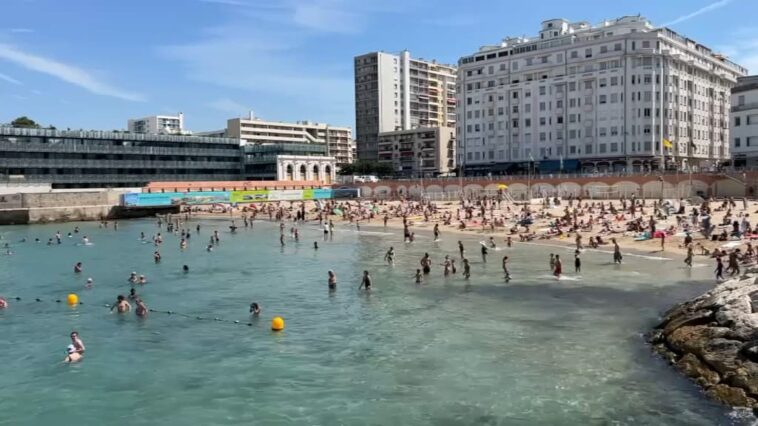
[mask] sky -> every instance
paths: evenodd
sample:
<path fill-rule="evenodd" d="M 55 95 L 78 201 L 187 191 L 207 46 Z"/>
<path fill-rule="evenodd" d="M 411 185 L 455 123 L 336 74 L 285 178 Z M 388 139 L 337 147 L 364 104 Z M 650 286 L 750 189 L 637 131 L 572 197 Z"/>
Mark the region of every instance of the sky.
<path fill-rule="evenodd" d="M 186 128 L 195 131 L 223 129 L 227 119 L 247 115 L 251 110 L 262 119 L 282 121 L 310 120 L 354 128 L 353 56 L 373 51 L 398 52 L 407 48 L 413 56 L 455 64 L 460 57 L 475 52 L 481 45 L 496 44 L 506 36 L 536 36 L 541 20 L 558 18 L 595 23 L 622 16 L 642 14 L 656 25 L 664 25 L 718 51 L 758 75 L 758 0 L 542 0 L 538 2 L 493 0 L 75 0 L 0 0 L 0 115 L 1 124 L 23 115 L 58 128 L 114 130 L 125 128 L 128 118 L 184 112 Z"/>

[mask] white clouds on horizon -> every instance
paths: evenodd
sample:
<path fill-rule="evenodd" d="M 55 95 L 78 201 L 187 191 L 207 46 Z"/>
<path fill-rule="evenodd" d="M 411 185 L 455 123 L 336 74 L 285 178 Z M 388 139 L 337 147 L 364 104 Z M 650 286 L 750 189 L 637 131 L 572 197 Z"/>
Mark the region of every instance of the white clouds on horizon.
<path fill-rule="evenodd" d="M 10 45 L 0 43 L 0 60 L 5 60 L 25 68 L 52 76 L 61 80 L 80 87 L 92 93 L 130 101 L 145 101 L 145 97 L 141 94 L 122 90 L 98 79 L 83 69 L 51 59 L 40 56 L 27 53 L 20 50 Z"/>
<path fill-rule="evenodd" d="M 686 21 L 701 15 L 707 13 L 725 6 L 732 2 L 734 0 L 719 0 L 695 11 L 678 17 L 673 20 L 663 24 L 664 27 L 668 26 L 672 26 Z"/>
<path fill-rule="evenodd" d="M 5 74 L 0 73 L 0 80 L 16 85 L 23 85 L 23 83 L 18 80 L 11 77 Z"/>
<path fill-rule="evenodd" d="M 33 29 L 27 28 L 11 28 L 7 30 L 12 33 L 33 33 L 34 31 Z"/>

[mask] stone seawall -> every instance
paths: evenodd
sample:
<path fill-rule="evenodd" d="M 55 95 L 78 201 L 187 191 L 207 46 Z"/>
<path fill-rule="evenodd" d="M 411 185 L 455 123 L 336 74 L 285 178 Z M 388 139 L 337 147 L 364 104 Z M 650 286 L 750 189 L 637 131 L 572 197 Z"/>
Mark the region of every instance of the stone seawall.
<path fill-rule="evenodd" d="M 10 194 L 5 194 L 0 201 L 0 225 L 79 221 L 93 221 L 107 219 L 132 218 L 150 216 L 158 213 L 177 212 L 179 207 L 173 206 L 161 209 L 126 209 L 121 206 L 121 191 L 99 191 L 65 192 Z"/>
<path fill-rule="evenodd" d="M 676 306 L 666 313 L 663 320 L 647 337 L 654 349 L 679 370 L 704 388 L 707 395 L 725 404 L 737 407 L 747 407 L 758 411 L 758 286 L 756 279 L 758 268 L 741 277 L 724 282 L 701 296 Z"/>

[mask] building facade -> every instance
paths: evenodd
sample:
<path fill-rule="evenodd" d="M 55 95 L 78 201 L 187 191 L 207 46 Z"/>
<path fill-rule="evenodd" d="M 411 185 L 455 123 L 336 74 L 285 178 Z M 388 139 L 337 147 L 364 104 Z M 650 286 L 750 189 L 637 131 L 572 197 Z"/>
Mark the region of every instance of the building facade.
<path fill-rule="evenodd" d="M 413 129 L 379 133 L 378 138 L 379 162 L 391 165 L 397 175 L 407 177 L 430 177 L 450 174 L 455 167 L 454 161 L 455 155 L 455 129 L 450 127 L 426 127 Z"/>
<path fill-rule="evenodd" d="M 375 161 L 379 158 L 378 141 L 379 133 L 401 130 L 408 130 L 420 127 L 455 127 L 456 115 L 456 70 L 454 66 L 439 64 L 435 62 L 411 58 L 409 51 L 403 51 L 398 55 L 381 52 L 374 52 L 354 57 L 355 87 L 356 137 L 358 159 Z"/>
<path fill-rule="evenodd" d="M 457 159 L 466 174 L 493 174 L 524 173 L 532 167 L 549 172 L 564 170 L 648 170 L 691 166 L 712 167 L 729 158 L 729 125 L 730 89 L 747 70 L 706 47 L 667 28 L 655 28 L 644 17 L 632 16 L 604 22 L 596 26 L 583 22 L 573 23 L 562 19 L 544 20 L 539 36 L 531 38 L 507 38 L 497 45 L 481 47 L 477 53 L 459 59 L 458 82 Z"/>
<path fill-rule="evenodd" d="M 326 146 L 322 144 L 294 143 L 286 144 L 248 144 L 242 147 L 244 155 L 244 179 L 249 180 L 317 181 L 328 184 L 334 181 L 336 170 L 336 158 L 326 154 Z"/>
<path fill-rule="evenodd" d="M 238 139 L 127 133 L 128 132 L 72 131 L 0 127 L 0 182 L 29 183 L 51 183 L 53 188 L 126 187 L 141 187 L 152 181 L 240 180 L 242 171 L 241 153 Z"/>
<path fill-rule="evenodd" d="M 306 144 L 323 145 L 325 149 L 325 155 L 336 158 L 337 164 L 349 164 L 353 162 L 353 147 L 352 130 L 348 127 L 337 127 L 321 123 L 315 123 L 306 121 L 293 123 L 269 121 L 259 119 L 251 115 L 248 119 L 236 118 L 228 120 L 226 134 L 227 136 L 241 139 L 244 144 L 256 144 L 260 145 L 271 144 Z"/>
<path fill-rule="evenodd" d="M 158 115 L 135 119 L 128 119 L 128 131 L 135 133 L 158 134 L 167 134 L 180 135 L 185 133 L 184 128 L 184 118 L 183 113 L 180 112 L 177 116 Z"/>
<path fill-rule="evenodd" d="M 732 142 L 731 149 L 735 167 L 753 167 L 758 166 L 758 75 L 739 79 L 736 87 L 732 88 L 731 101 L 731 138 Z"/>

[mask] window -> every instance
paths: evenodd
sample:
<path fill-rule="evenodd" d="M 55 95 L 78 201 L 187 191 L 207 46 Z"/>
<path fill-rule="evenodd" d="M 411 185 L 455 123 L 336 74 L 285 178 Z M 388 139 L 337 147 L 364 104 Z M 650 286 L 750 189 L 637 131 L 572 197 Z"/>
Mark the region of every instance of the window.
<path fill-rule="evenodd" d="M 544 64 L 548 63 L 548 56 L 545 56 L 541 57 L 541 63 Z"/>
<path fill-rule="evenodd" d="M 610 95 L 610 103 L 618 103 L 619 94 L 615 93 L 614 93 Z"/>
<path fill-rule="evenodd" d="M 606 143 L 605 145 L 604 143 L 599 145 L 599 153 L 604 154 L 602 153 L 606 153 Z"/>
<path fill-rule="evenodd" d="M 512 128 L 518 128 L 518 121 L 517 119 L 513 119 L 512 122 Z"/>
<path fill-rule="evenodd" d="M 526 58 L 526 64 L 527 66 L 531 66 L 533 63 L 533 58 Z"/>
<path fill-rule="evenodd" d="M 602 78 L 600 79 L 599 80 L 599 87 L 606 87 L 607 85 L 607 80 L 606 78 Z"/>
<path fill-rule="evenodd" d="M 544 117 L 540 117 L 539 120 L 540 126 L 545 126 L 546 124 L 546 118 Z"/>
<path fill-rule="evenodd" d="M 610 151 L 613 152 L 618 152 L 618 143 L 615 142 L 610 144 Z"/>
<path fill-rule="evenodd" d="M 585 58 L 591 58 L 592 56 L 592 50 L 591 48 L 587 48 L 586 50 L 585 48 Z"/>
<path fill-rule="evenodd" d="M 576 130 L 572 129 L 573 130 L 569 130 L 569 139 L 576 139 L 577 134 Z"/>
<path fill-rule="evenodd" d="M 575 98 L 571 98 L 570 100 L 569 98 L 569 108 L 573 108 L 577 106 L 576 104 L 576 100 Z"/>
<path fill-rule="evenodd" d="M 598 131 L 598 135 L 601 137 L 606 137 L 607 135 L 607 129 L 604 127 L 600 127 Z"/>
<path fill-rule="evenodd" d="M 498 115 L 504 115 L 504 108 L 502 107 L 498 107 Z"/>
<path fill-rule="evenodd" d="M 525 122 L 524 126 L 527 127 L 531 127 L 531 119 L 527 118 L 526 120 L 525 118 Z"/>
<path fill-rule="evenodd" d="M 600 49 L 600 53 L 603 54 L 608 52 L 608 50 L 607 46 L 603 45 Z"/>
<path fill-rule="evenodd" d="M 516 114 L 519 112 L 519 106 L 517 105 L 513 105 L 512 107 L 512 111 L 515 115 Z"/>
<path fill-rule="evenodd" d="M 563 108 L 563 100 L 557 100 L 556 103 L 556 108 Z"/>
<path fill-rule="evenodd" d="M 611 136 L 617 136 L 618 134 L 618 127 L 616 126 L 611 126 L 610 130 Z"/>
<path fill-rule="evenodd" d="M 735 117 L 735 127 L 737 127 L 741 125 L 741 117 L 737 116 L 739 117 Z"/>
<path fill-rule="evenodd" d="M 587 89 L 592 89 L 592 81 L 590 80 L 588 80 L 584 82 L 584 88 Z"/>
<path fill-rule="evenodd" d="M 593 146 L 589 144 L 588 144 L 586 145 L 585 146 L 585 154 L 592 154 L 593 150 Z"/>
<path fill-rule="evenodd" d="M 531 97 L 531 92 L 530 90 L 526 90 L 524 93 L 524 97 L 527 98 Z"/>
<path fill-rule="evenodd" d="M 642 48 L 650 48 L 650 41 L 643 41 L 642 44 Z"/>
<path fill-rule="evenodd" d="M 539 137 L 540 139 L 540 141 L 546 141 L 546 134 L 545 132 L 541 132 Z"/>
<path fill-rule="evenodd" d="M 621 51 L 622 49 L 622 44 L 620 43 L 616 43 L 614 46 L 614 51 Z"/>
<path fill-rule="evenodd" d="M 526 113 L 530 113 L 531 111 L 531 104 L 525 104 L 524 107 L 524 112 Z"/>
<path fill-rule="evenodd" d="M 571 123 L 575 123 L 577 121 L 576 116 L 576 114 L 569 114 L 569 122 Z"/>
<path fill-rule="evenodd" d="M 743 106 L 745 103 L 745 95 L 739 95 L 737 105 L 739 106 Z"/>
<path fill-rule="evenodd" d="M 546 87 L 544 86 L 540 86 L 539 89 L 539 95 L 545 95 L 546 93 Z"/>
<path fill-rule="evenodd" d="M 501 71 L 505 71 L 506 69 L 506 65 L 505 63 L 501 63 L 500 66 L 499 70 Z"/>
<path fill-rule="evenodd" d="M 514 99 L 518 99 L 518 92 L 515 92 L 515 90 L 512 94 L 512 98 Z"/>
<path fill-rule="evenodd" d="M 610 85 L 613 86 L 617 86 L 618 84 L 618 77 L 615 76 L 610 78 Z"/>
<path fill-rule="evenodd" d="M 571 58 L 573 59 L 578 58 L 578 51 L 572 51 L 570 55 Z"/>
<path fill-rule="evenodd" d="M 545 111 L 546 109 L 546 103 L 544 102 L 540 102 L 539 105 L 539 110 L 541 111 Z"/>
<path fill-rule="evenodd" d="M 569 82 L 568 87 L 569 87 L 569 91 L 572 91 L 570 92 L 576 91 L 576 82 Z"/>
<path fill-rule="evenodd" d="M 735 147 L 739 148 L 741 145 L 741 141 L 739 137 L 735 137 L 734 140 L 735 143 Z"/>
<path fill-rule="evenodd" d="M 576 146 L 570 146 L 569 149 L 569 153 L 572 154 L 576 154 Z"/>
<path fill-rule="evenodd" d="M 599 96 L 599 104 L 606 104 L 607 102 L 607 95 L 603 95 L 605 94 Z"/>
<path fill-rule="evenodd" d="M 556 123 L 559 124 L 563 124 L 563 118 L 565 117 L 561 116 L 558 116 L 556 119 Z"/>

